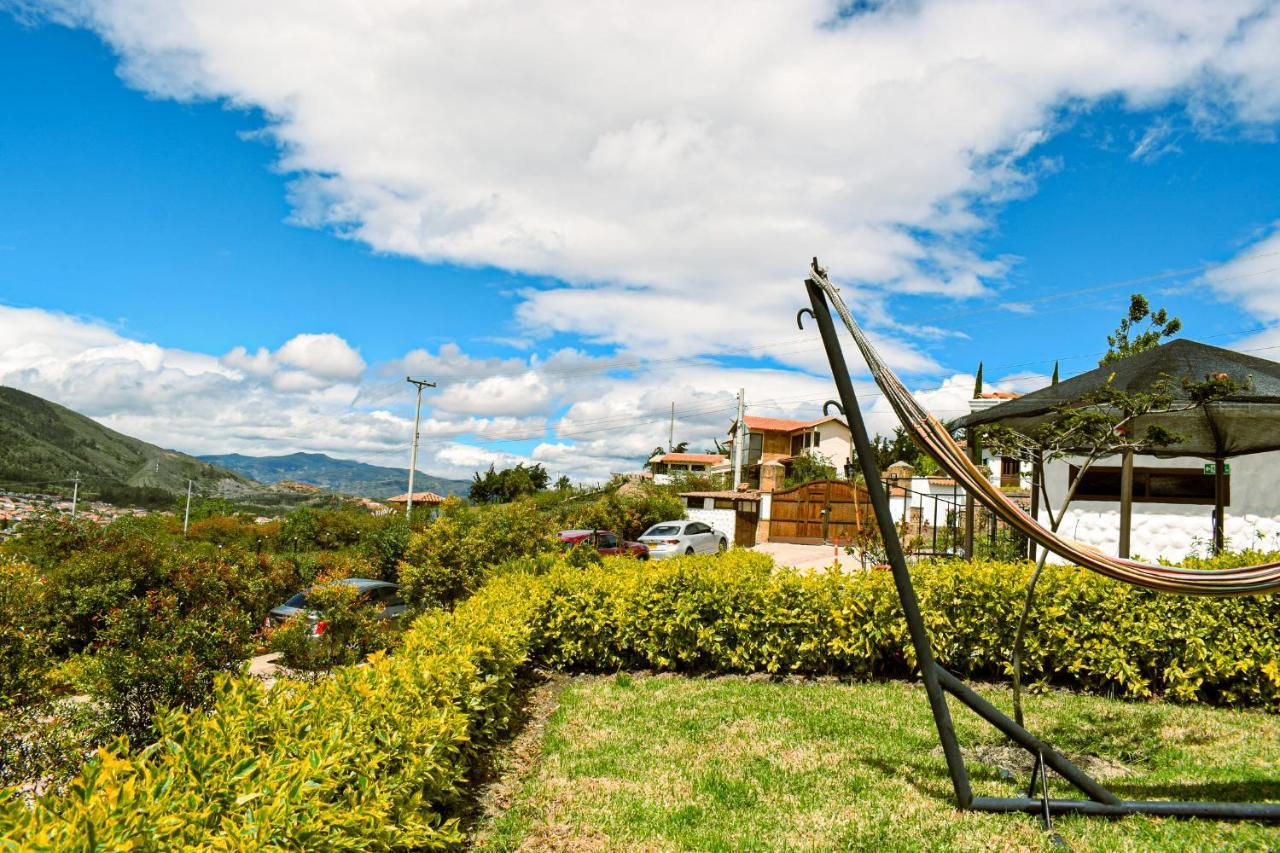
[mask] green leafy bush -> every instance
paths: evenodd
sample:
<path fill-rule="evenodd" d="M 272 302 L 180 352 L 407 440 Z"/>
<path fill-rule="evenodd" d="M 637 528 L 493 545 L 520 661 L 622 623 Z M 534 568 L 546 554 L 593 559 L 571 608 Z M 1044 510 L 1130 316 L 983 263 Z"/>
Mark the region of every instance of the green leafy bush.
<path fill-rule="evenodd" d="M 267 610 L 302 586 L 293 561 L 173 537 L 169 519 L 125 519 L 102 527 L 47 523 L 34 541 L 21 544 L 39 562 L 14 564 L 4 577 L 4 609 L 26 608 L 25 614 L 3 619 L 0 641 L 13 646 L 12 636 L 24 638 L 4 655 L 6 668 L 30 670 L 19 652 L 41 655 L 40 670 L 53 670 L 60 659 L 75 658 L 73 688 L 89 694 L 106 715 L 107 729 L 139 736 L 148 731 L 152 711 L 159 705 L 201 706 L 208 700 L 215 674 L 237 668 L 252 651 L 253 638 Z M 3 693 L 20 698 L 31 691 L 16 685 Z"/>
<path fill-rule="evenodd" d="M 270 689 L 247 676 L 220 676 L 209 713 L 169 710 L 156 720 L 157 743 L 135 752 L 124 743 L 99 753 L 61 795 L 47 795 L 30 807 L 15 795 L 0 801 L 0 845 L 21 849 L 311 848 L 368 849 L 436 848 L 460 844 L 458 816 L 476 760 L 511 724 L 520 670 L 529 662 L 564 668 L 613 671 L 630 666 L 689 671 L 837 672 L 860 676 L 908 672 L 912 655 L 888 572 L 798 574 L 774 569 L 766 556 L 737 551 L 647 564 L 608 558 L 600 567 L 558 565 L 543 573 L 541 558 L 518 558 L 454 610 L 429 612 L 414 623 L 395 655 L 374 654 L 364 667 L 340 667 L 314 684 L 283 680 Z M 1179 699 L 1279 706 L 1277 664 L 1280 605 L 1275 596 L 1218 600 L 1156 595 L 1105 581 L 1070 567 L 1047 568 L 1028 650 L 1029 667 L 1045 678 L 1137 696 L 1161 693 Z M 960 673 L 1003 675 L 1020 597 L 1030 566 L 1023 563 L 940 563 L 918 566 L 914 574 L 939 661 Z"/>
<path fill-rule="evenodd" d="M 688 671 L 839 673 L 861 676 L 907 674 L 914 657 L 889 572 L 801 574 L 769 568 L 768 559 L 750 552 L 731 552 L 718 558 L 690 557 L 639 566 L 627 560 L 606 560 L 602 570 L 556 569 L 535 582 L 545 585 L 550 604 L 538 617 L 536 654 L 546 665 L 570 669 L 654 668 Z M 1180 700 L 1280 707 L 1280 597 L 1213 599 L 1156 594 L 1102 579 L 1072 567 L 1048 566 L 1031 615 L 1025 665 L 1030 677 L 1136 697 L 1159 695 Z M 916 566 L 913 575 L 938 662 L 960 673 L 998 679 L 1008 676 L 1010 648 L 1031 564 L 942 562 Z"/>
<path fill-rule="evenodd" d="M 626 539 L 635 539 L 651 526 L 660 521 L 685 518 L 685 509 L 679 497 L 666 490 L 641 488 L 628 492 L 615 491 L 591 502 L 573 504 L 566 509 L 561 522 L 566 528 L 605 530 L 614 532 Z"/>
<path fill-rule="evenodd" d="M 247 676 L 221 678 L 210 714 L 174 710 L 158 718 L 156 745 L 130 754 L 125 743 L 100 753 L 70 785 L 65 796 L 47 795 L 30 808 L 16 795 L 0 802 L 0 845 L 26 849 L 262 849 L 437 849 L 461 844 L 458 819 L 465 783 L 482 751 L 508 728 L 516 705 L 516 678 L 528 655 L 530 616 L 542 605 L 523 576 L 499 579 L 454 611 L 429 613 L 410 630 L 396 656 L 376 655 L 363 667 L 342 667 L 313 685 L 283 680 L 270 689 Z"/>
<path fill-rule="evenodd" d="M 48 587 L 43 582 L 38 569 L 26 561 L 0 556 L 0 716 L 9 708 L 29 700 L 41 692 L 50 663 L 48 655 L 49 637 Z"/>
<path fill-rule="evenodd" d="M 307 592 L 307 610 L 314 610 L 324 627 L 319 635 L 314 634 L 316 625 L 305 613 L 299 614 L 271 633 L 270 642 L 272 650 L 281 652 L 284 664 L 290 668 L 310 671 L 327 670 L 339 665 L 358 663 L 374 652 L 387 649 L 395 638 L 396 624 L 390 620 L 377 618 L 383 605 L 372 603 L 359 595 L 356 588 L 348 584 L 324 583 Z"/>
<path fill-rule="evenodd" d="M 492 566 L 511 560 L 549 552 L 558 546 L 550 535 L 548 523 L 533 502 L 525 500 L 478 509 L 468 507 L 454 497 L 441 504 L 439 516 L 423 532 L 412 535 L 398 572 L 402 593 L 409 604 L 420 609 L 452 605 L 480 587 Z"/>

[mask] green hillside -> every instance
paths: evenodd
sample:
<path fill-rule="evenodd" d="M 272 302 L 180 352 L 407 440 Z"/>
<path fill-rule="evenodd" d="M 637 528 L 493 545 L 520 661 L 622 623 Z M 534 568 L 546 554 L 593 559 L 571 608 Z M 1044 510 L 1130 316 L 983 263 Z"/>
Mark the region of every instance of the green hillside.
<path fill-rule="evenodd" d="M 264 483 L 291 481 L 314 485 L 342 493 L 373 498 L 385 498 L 405 493 L 407 489 L 407 470 L 373 465 L 352 460 L 334 458 L 324 454 L 300 452 L 286 455 L 268 456 L 251 456 L 239 454 L 211 455 L 200 456 L 201 460 L 220 466 Z M 431 491 L 441 495 L 466 494 L 471 481 L 436 477 L 419 471 L 415 473 L 414 491 Z"/>
<path fill-rule="evenodd" d="M 165 494 L 184 492 L 190 478 L 200 493 L 238 497 L 262 488 L 236 473 L 182 453 L 167 450 L 117 432 L 67 408 L 11 387 L 0 386 L 0 488 L 25 491 L 70 492 L 70 479 L 79 471 L 86 495 L 100 495 L 108 500 L 140 500 L 149 494 L 153 502 Z"/>

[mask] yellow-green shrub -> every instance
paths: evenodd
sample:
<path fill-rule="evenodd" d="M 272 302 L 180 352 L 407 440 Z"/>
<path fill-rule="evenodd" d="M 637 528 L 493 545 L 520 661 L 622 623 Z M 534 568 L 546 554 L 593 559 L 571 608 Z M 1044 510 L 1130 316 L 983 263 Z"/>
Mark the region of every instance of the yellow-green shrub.
<path fill-rule="evenodd" d="M 269 689 L 247 676 L 221 678 L 209 713 L 171 711 L 157 718 L 158 743 L 132 755 L 123 743 L 91 760 L 63 797 L 47 796 L 30 809 L 13 793 L 0 806 L 0 845 L 21 849 L 395 849 L 452 847 L 462 840 L 455 815 L 464 781 L 479 752 L 510 724 L 517 672 L 527 659 L 531 616 L 542 604 L 523 578 L 500 579 L 452 612 L 427 614 L 408 633 L 395 656 L 375 655 L 365 666 L 341 668 L 313 686 L 284 681 Z"/>
<path fill-rule="evenodd" d="M 601 567 L 556 566 L 544 574 L 502 573 L 451 612 L 436 611 L 419 618 L 394 656 L 378 653 L 365 666 L 341 667 L 312 685 L 283 681 L 270 690 L 247 676 L 221 677 L 209 713 L 173 710 L 157 718 L 158 743 L 137 753 L 121 744 L 89 763 L 63 796 L 49 795 L 28 808 L 15 793 L 0 802 L 0 849 L 310 848 L 363 849 L 440 848 L 462 842 L 456 817 L 475 760 L 510 724 L 519 672 L 530 659 L 552 667 L 598 670 L 637 667 L 690 671 L 838 672 L 859 676 L 906 673 L 911 663 L 909 643 L 888 572 L 798 574 L 773 570 L 767 557 L 736 551 L 717 557 L 684 557 L 658 564 L 608 558 Z M 1280 603 L 1275 596 L 1219 600 L 1156 595 L 1108 582 L 1069 567 L 1049 567 L 1042 579 L 1027 646 L 1027 671 L 1041 677 L 1138 696 L 1162 693 L 1176 698 L 1276 706 L 1280 701 Z M 1028 563 L 941 563 L 916 567 L 914 576 L 940 663 L 965 674 L 1004 675 Z"/>
<path fill-rule="evenodd" d="M 550 600 L 538 617 L 535 654 L 549 666 L 573 669 L 653 668 L 689 671 L 832 673 L 902 675 L 914 660 L 890 573 L 881 571 L 800 575 L 789 571 L 769 571 L 766 558 L 744 552 L 732 552 L 720 558 L 692 557 L 642 565 L 610 559 L 601 570 L 555 570 L 540 580 Z M 1278 706 L 1280 702 L 1280 599 L 1274 597 L 1211 599 L 1156 594 L 1108 581 L 1075 568 L 1047 567 L 1030 618 L 1024 667 L 1030 677 L 1133 696 L 1163 695 L 1182 700 Z M 1030 563 L 925 563 L 912 571 L 937 660 L 958 673 L 1000 678 L 1009 674 L 1009 657 Z"/>

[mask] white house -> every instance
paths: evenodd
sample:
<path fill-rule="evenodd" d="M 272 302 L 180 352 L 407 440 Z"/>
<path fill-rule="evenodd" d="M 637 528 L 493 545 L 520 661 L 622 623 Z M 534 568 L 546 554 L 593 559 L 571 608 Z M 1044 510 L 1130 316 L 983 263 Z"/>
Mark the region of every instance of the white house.
<path fill-rule="evenodd" d="M 1212 464 L 1198 457 L 1160 458 L 1140 455 L 1134 457 L 1134 494 L 1130 534 L 1130 556 L 1141 560 L 1178 562 L 1194 554 L 1207 555 L 1213 550 L 1214 479 Z M 1225 513 L 1225 546 L 1229 551 L 1255 547 L 1280 550 L 1280 451 L 1238 457 L 1227 462 Z M 1120 458 L 1102 458 L 1090 467 L 1067 511 L 1058 533 L 1112 555 L 1119 554 L 1120 504 Z M 1045 463 L 1045 497 L 1055 516 L 1083 460 L 1070 457 Z M 1016 485 L 1029 487 L 1028 472 L 1020 468 L 1016 460 L 1000 459 L 984 449 L 983 460 L 992 471 L 992 482 L 1005 487 Z M 971 401 L 971 411 L 980 411 L 1018 395 L 992 393 Z M 1047 529 L 1050 525 L 1049 513 L 1042 508 L 1037 518 Z"/>
<path fill-rule="evenodd" d="M 1134 456 L 1134 493 L 1129 550 L 1134 559 L 1179 561 L 1193 554 L 1207 555 L 1211 550 L 1213 533 L 1214 481 L 1211 464 L 1200 458 L 1181 457 L 1162 459 L 1151 456 Z M 1225 506 L 1225 544 L 1228 551 L 1253 547 L 1280 549 L 1280 451 L 1250 455 L 1229 460 Z M 1096 462 L 1086 473 L 1058 533 L 1112 554 L 1118 554 L 1120 482 L 1119 457 Z M 1047 499 L 1056 510 L 1060 506 L 1071 478 L 1078 473 L 1079 458 L 1049 462 L 1045 467 Z M 1048 527 L 1048 516 L 1042 512 L 1039 521 Z"/>

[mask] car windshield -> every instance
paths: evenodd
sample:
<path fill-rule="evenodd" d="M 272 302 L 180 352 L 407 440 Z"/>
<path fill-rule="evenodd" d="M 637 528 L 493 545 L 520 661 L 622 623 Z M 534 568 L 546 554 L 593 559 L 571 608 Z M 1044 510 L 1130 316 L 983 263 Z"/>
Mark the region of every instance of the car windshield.
<path fill-rule="evenodd" d="M 644 535 L 647 536 L 670 536 L 679 534 L 681 528 L 677 525 L 656 525 L 648 530 Z"/>
<path fill-rule="evenodd" d="M 307 606 L 307 600 L 306 593 L 298 593 L 286 601 L 284 607 L 303 608 Z"/>

